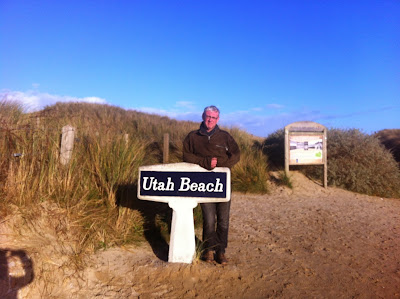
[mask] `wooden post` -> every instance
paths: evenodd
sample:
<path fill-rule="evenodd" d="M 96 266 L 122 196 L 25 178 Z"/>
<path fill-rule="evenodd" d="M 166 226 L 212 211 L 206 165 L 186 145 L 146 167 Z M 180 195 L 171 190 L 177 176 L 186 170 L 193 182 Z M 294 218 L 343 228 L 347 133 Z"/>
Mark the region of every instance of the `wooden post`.
<path fill-rule="evenodd" d="M 163 155 L 163 163 L 166 164 L 168 163 L 169 159 L 169 134 L 167 133 L 164 134 L 164 138 Z"/>
<path fill-rule="evenodd" d="M 126 145 L 126 147 L 129 143 L 129 134 L 127 133 L 125 133 L 124 138 Z"/>
<path fill-rule="evenodd" d="M 66 165 L 68 164 L 72 156 L 72 153 L 74 144 L 75 128 L 69 125 L 67 125 L 62 128 L 61 148 L 60 151 L 60 160 L 61 164 Z"/>
<path fill-rule="evenodd" d="M 289 138 L 289 134 L 288 129 L 285 128 L 285 137 L 284 135 L 285 141 L 285 154 L 285 173 L 288 178 L 289 175 L 289 155 L 290 149 Z"/>
<path fill-rule="evenodd" d="M 14 164 L 12 159 L 9 164 L 9 168 L 8 172 L 7 181 L 8 185 L 12 187 L 14 184 L 15 180 L 14 169 Z"/>
<path fill-rule="evenodd" d="M 328 174 L 327 173 L 327 131 L 325 128 L 324 133 L 323 151 L 325 153 L 324 158 L 324 187 L 326 188 L 328 187 L 327 178 Z"/>

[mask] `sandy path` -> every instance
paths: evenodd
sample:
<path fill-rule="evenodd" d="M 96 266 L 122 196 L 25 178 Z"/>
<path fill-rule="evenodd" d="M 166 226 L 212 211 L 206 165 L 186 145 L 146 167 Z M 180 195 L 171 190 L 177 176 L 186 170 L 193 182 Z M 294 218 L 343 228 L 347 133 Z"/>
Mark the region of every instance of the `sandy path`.
<path fill-rule="evenodd" d="M 57 297 L 62 298 L 264 298 L 272 297 L 295 298 L 400 298 L 400 200 L 365 196 L 333 188 L 325 189 L 294 172 L 294 191 L 281 187 L 277 188 L 269 195 L 264 196 L 233 194 L 232 203 L 230 241 L 227 252 L 230 262 L 227 266 L 213 265 L 202 262 L 196 262 L 190 265 L 172 264 L 159 260 L 148 245 L 137 248 L 116 248 L 99 253 L 91 259 L 90 266 L 80 273 L 78 278 L 60 278 Z M 20 290 L 20 298 L 40 298 L 34 283 Z"/>
<path fill-rule="evenodd" d="M 259 291 L 259 297 L 278 296 L 289 298 L 297 297 L 354 298 L 392 298 L 400 295 L 400 202 L 386 199 L 370 198 L 336 190 L 335 192 L 321 192 L 316 196 L 301 194 L 294 196 L 288 196 L 261 198 L 247 198 L 248 203 L 243 211 L 235 209 L 230 250 L 233 256 L 233 262 L 246 273 L 249 281 L 249 289 L 256 295 Z M 247 221 L 241 223 L 240 213 L 248 214 Z M 256 221 L 262 214 L 263 221 Z M 246 244 L 241 246 L 241 239 Z M 238 256 L 235 252 L 241 252 Z"/>

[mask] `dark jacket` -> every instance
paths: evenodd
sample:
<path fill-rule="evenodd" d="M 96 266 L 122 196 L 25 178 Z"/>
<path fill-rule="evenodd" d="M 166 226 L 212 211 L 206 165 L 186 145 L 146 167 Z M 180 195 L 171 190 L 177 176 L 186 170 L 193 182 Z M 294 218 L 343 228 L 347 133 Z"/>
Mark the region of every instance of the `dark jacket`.
<path fill-rule="evenodd" d="M 211 170 L 211 159 L 215 156 L 217 159 L 217 167 L 225 167 L 232 168 L 240 159 L 240 150 L 237 144 L 231 135 L 217 126 L 210 132 L 208 132 L 202 122 L 200 129 L 190 132 L 185 139 L 183 143 L 183 161 L 186 162 L 197 164 L 206 169 Z"/>

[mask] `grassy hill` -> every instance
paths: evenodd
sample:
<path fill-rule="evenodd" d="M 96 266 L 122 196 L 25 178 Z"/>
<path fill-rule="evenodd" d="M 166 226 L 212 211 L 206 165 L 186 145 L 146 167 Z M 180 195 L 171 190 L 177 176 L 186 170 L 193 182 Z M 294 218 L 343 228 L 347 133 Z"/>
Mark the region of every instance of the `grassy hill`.
<path fill-rule="evenodd" d="M 0 159 L 0 213 L 4 216 L 15 212 L 14 207 L 24 212 L 25 219 L 34 218 L 38 212 L 38 206 L 45 202 L 55 204 L 65 212 L 64 217 L 74 223 L 75 235 L 81 240 L 79 252 L 133 241 L 142 238 L 147 230 L 155 229 L 155 225 L 148 227 L 145 219 L 164 218 L 165 205 L 143 207 L 136 198 L 136 185 L 139 166 L 162 163 L 163 135 L 168 132 L 170 140 L 170 151 L 169 162 L 182 162 L 182 141 L 188 132 L 198 128 L 199 123 L 177 121 L 164 117 L 126 110 L 113 106 L 82 103 L 59 103 L 32 114 L 25 114 L 17 103 L 1 102 L 0 113 L 1 120 Z M 268 177 L 266 158 L 252 150 L 253 137 L 245 132 L 237 129 L 230 129 L 231 133 L 240 145 L 243 158 L 232 173 L 233 190 L 250 191 L 266 194 Z M 67 166 L 62 165 L 59 158 L 61 129 L 65 124 L 75 128 L 75 140 L 72 158 Z"/>

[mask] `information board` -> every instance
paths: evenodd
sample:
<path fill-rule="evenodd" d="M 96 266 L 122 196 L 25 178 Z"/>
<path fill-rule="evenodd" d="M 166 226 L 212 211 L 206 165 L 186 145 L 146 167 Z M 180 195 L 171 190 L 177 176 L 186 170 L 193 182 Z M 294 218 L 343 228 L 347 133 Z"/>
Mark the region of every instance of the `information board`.
<path fill-rule="evenodd" d="M 324 165 L 324 174 L 323 183 L 326 188 L 327 186 L 327 130 L 325 126 L 311 121 L 302 121 L 293 123 L 285 127 L 285 171 L 288 175 L 290 165 Z"/>
<path fill-rule="evenodd" d="M 290 147 L 289 156 L 289 162 L 291 165 L 298 164 L 304 164 L 308 165 L 313 164 L 324 164 L 323 143 L 323 135 L 305 135 L 290 135 L 289 138 Z"/>

